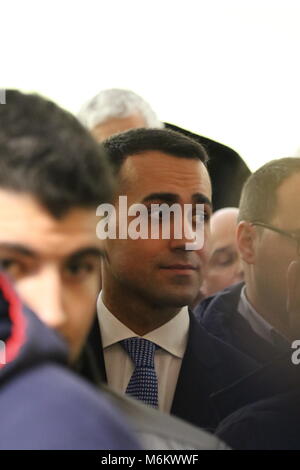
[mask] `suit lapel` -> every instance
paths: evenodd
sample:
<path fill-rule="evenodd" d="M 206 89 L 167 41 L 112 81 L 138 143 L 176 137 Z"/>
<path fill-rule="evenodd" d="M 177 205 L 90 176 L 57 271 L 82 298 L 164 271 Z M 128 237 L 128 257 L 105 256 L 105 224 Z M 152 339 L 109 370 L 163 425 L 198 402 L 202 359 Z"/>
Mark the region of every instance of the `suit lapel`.
<path fill-rule="evenodd" d="M 97 368 L 100 372 L 103 382 L 107 383 L 107 377 L 106 373 L 104 357 L 103 350 L 101 334 L 97 314 L 94 323 L 89 335 L 87 344 L 92 352 L 94 359 Z"/>
<path fill-rule="evenodd" d="M 253 358 L 258 362 L 263 364 L 274 358 L 279 352 L 273 345 L 253 331 L 253 330 L 246 320 L 238 313 L 232 314 L 232 319 L 231 332 L 233 339 L 230 343 L 239 350 Z"/>
<path fill-rule="evenodd" d="M 218 418 L 213 405 L 208 398 L 214 390 L 213 370 L 219 365 L 219 359 L 206 334 L 192 313 L 190 311 L 190 323 L 187 347 L 182 363 L 171 410 L 171 413 L 198 426 L 206 427 L 210 429 L 214 429 L 214 423 L 217 424 Z"/>

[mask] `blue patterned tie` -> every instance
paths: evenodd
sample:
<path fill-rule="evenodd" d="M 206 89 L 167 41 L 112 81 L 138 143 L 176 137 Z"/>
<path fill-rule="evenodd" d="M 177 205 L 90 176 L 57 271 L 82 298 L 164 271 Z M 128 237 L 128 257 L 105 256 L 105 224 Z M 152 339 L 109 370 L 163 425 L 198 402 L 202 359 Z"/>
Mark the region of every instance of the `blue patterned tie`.
<path fill-rule="evenodd" d="M 135 365 L 135 368 L 126 390 L 126 393 L 152 407 L 158 408 L 158 382 L 154 364 L 155 349 L 159 347 L 154 343 L 145 339 L 137 337 L 133 337 L 120 341 L 120 343 L 129 355 Z"/>

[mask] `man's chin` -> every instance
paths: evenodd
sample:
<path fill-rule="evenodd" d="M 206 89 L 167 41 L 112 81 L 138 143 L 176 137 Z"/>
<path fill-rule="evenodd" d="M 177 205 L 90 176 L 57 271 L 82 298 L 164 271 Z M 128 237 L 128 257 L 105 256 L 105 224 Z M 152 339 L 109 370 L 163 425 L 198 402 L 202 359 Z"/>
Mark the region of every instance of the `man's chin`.
<path fill-rule="evenodd" d="M 160 303 L 161 307 L 180 308 L 185 307 L 183 306 L 191 305 L 196 297 L 198 292 L 190 292 L 183 291 L 185 292 L 180 292 L 180 289 L 177 289 L 177 291 L 165 293 L 164 295 L 163 291 L 160 296 Z"/>

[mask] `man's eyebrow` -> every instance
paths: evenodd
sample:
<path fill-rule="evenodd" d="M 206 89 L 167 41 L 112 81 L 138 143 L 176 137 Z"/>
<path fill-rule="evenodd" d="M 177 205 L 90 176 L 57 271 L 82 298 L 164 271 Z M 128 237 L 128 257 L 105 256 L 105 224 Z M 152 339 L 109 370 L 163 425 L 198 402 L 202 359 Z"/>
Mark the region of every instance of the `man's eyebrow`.
<path fill-rule="evenodd" d="M 17 253 L 21 255 L 33 258 L 39 258 L 39 253 L 28 247 L 24 245 L 15 243 L 5 242 L 0 242 L 0 250 L 3 249 L 12 251 Z M 103 255 L 103 251 L 100 248 L 92 246 L 93 247 L 86 247 L 74 252 L 66 256 L 71 259 L 87 256 L 94 256 L 99 257 Z"/>
<path fill-rule="evenodd" d="M 153 200 L 160 200 L 165 202 L 172 203 L 178 202 L 179 198 L 178 195 L 174 194 L 175 193 L 157 192 L 159 193 L 152 193 L 148 195 L 144 198 L 142 202 L 147 202 Z M 208 197 L 201 193 L 196 193 L 192 195 L 192 199 L 194 203 L 198 203 L 207 204 L 211 207 L 212 207 L 212 203 L 210 199 Z"/>
<path fill-rule="evenodd" d="M 87 256 L 101 257 L 103 256 L 103 252 L 100 248 L 96 247 L 88 247 L 79 250 L 70 254 L 69 254 L 68 258 L 73 260 L 79 258 L 81 258 Z"/>
<path fill-rule="evenodd" d="M 212 203 L 210 199 L 208 197 L 201 193 L 196 193 L 192 195 L 192 198 L 195 203 L 203 204 L 207 204 L 211 207 L 212 207 Z"/>
<path fill-rule="evenodd" d="M 171 193 L 163 192 L 159 192 L 157 193 L 152 193 L 143 198 L 142 202 L 146 202 L 154 200 L 158 200 L 169 203 L 174 203 L 178 201 L 178 195 Z"/>
<path fill-rule="evenodd" d="M 20 244 L 16 243 L 4 242 L 0 242 L 0 250 L 4 249 L 16 252 L 20 254 L 21 255 L 29 257 L 36 258 L 38 257 L 38 253 L 25 245 Z"/>

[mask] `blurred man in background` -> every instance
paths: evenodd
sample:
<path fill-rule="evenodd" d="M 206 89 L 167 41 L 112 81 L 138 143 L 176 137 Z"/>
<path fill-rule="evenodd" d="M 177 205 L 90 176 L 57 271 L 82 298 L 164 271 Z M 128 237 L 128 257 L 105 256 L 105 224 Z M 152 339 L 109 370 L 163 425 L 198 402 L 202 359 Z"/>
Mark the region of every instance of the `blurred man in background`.
<path fill-rule="evenodd" d="M 240 205 L 237 233 L 237 242 L 244 270 L 245 282 L 216 295 L 197 309 L 203 324 L 209 331 L 260 362 L 265 363 L 284 351 L 288 351 L 293 340 L 299 338 L 300 328 L 291 327 L 287 310 L 287 274 L 290 263 L 299 256 L 300 227 L 297 215 L 300 202 L 299 190 L 300 174 L 300 158 L 284 158 L 269 162 L 256 171 L 248 180 L 243 190 Z"/>
<path fill-rule="evenodd" d="M 205 272 L 204 280 L 198 296 L 193 304 L 195 308 L 201 300 L 243 280 L 243 271 L 236 241 L 236 232 L 238 212 L 238 208 L 224 208 L 214 212 L 211 218 L 211 227 L 210 250 L 209 258 Z"/>
<path fill-rule="evenodd" d="M 238 212 L 238 208 L 224 208 L 214 212 L 211 218 L 211 233 L 210 254 L 202 291 L 205 296 L 209 296 L 227 287 L 243 280 L 243 271 L 236 241 L 236 233 Z"/>
<path fill-rule="evenodd" d="M 108 89 L 100 92 L 92 99 L 83 105 L 77 117 L 87 129 L 88 129 L 99 143 L 112 135 L 134 128 L 164 128 L 164 124 L 158 119 L 155 113 L 147 102 L 137 94 L 129 90 L 117 89 Z"/>

